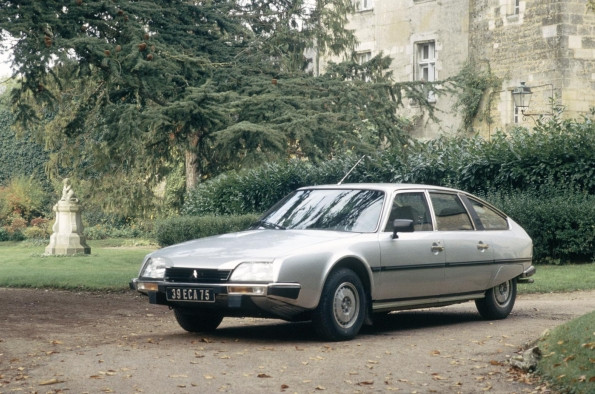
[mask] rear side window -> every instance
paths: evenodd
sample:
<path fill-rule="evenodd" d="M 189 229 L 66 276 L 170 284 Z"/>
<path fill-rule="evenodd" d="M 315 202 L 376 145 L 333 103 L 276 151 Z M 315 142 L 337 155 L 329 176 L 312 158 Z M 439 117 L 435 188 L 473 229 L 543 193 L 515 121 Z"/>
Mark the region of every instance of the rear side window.
<path fill-rule="evenodd" d="M 482 203 L 473 199 L 469 198 L 473 208 L 480 220 L 485 230 L 508 230 L 508 223 L 505 217 L 504 217 L 489 207 Z"/>
<path fill-rule="evenodd" d="M 436 219 L 437 230 L 442 231 L 449 231 L 472 230 L 474 229 L 470 218 L 463 204 L 457 195 L 453 194 L 431 192 L 430 195 Z"/>

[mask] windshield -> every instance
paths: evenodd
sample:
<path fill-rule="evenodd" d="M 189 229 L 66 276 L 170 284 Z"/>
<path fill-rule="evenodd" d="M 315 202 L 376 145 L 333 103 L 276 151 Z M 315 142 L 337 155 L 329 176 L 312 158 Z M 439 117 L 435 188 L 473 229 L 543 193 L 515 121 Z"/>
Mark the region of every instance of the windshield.
<path fill-rule="evenodd" d="M 358 232 L 373 232 L 377 229 L 384 199 L 384 192 L 373 190 L 318 189 L 300 190 L 290 195 L 279 203 L 257 223 L 255 227 L 282 229 L 313 229 Z"/>

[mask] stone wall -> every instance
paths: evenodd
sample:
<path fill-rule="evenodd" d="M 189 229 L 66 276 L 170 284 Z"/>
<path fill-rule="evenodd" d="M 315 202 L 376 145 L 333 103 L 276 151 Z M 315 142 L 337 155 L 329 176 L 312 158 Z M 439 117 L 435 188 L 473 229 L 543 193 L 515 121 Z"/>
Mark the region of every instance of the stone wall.
<path fill-rule="evenodd" d="M 491 125 L 479 125 L 484 133 L 489 133 L 498 128 L 504 129 L 514 126 L 514 108 L 511 91 L 523 81 L 533 90 L 533 95 L 528 113 L 552 113 L 552 103 L 564 108 L 563 117 L 576 117 L 589 111 L 589 107 L 595 106 L 595 15 L 586 11 L 586 2 L 577 0 L 556 1 L 546 0 L 520 1 L 519 13 L 514 13 L 511 7 L 513 0 L 470 0 L 470 45 L 469 56 L 472 61 L 485 67 L 489 64 L 491 71 L 503 80 L 502 90 L 494 93 L 495 99 L 491 108 L 491 114 L 495 122 Z M 532 121 L 521 117 L 518 124 L 530 126 Z"/>
<path fill-rule="evenodd" d="M 553 104 L 564 108 L 563 117 L 570 118 L 586 114 L 595 106 L 595 13 L 586 10 L 586 0 L 520 0 L 517 9 L 515 0 L 376 0 L 373 9 L 359 12 L 352 17 L 349 27 L 355 29 L 359 42 L 358 52 L 371 52 L 372 57 L 382 52 L 393 57 L 392 70 L 396 82 L 415 80 L 415 43 L 433 39 L 436 44 L 436 79 L 444 79 L 457 74 L 466 62 L 470 61 L 482 68 L 488 68 L 503 81 L 501 89 L 491 93 L 489 113 L 494 122 L 478 122 L 474 125 L 484 136 L 489 137 L 498 129 L 506 130 L 516 125 L 533 126 L 532 118 L 515 112 L 511 93 L 522 81 L 533 90 L 530 107 L 525 112 L 532 114 L 552 113 Z M 451 111 L 456 97 L 438 97 L 435 106 L 442 111 L 439 124 L 429 123 L 416 106 L 406 103 L 403 113 L 418 120 L 413 136 L 419 138 L 432 138 L 444 133 L 451 134 L 459 131 L 462 119 Z M 325 59 L 321 59 L 321 65 L 324 70 Z"/>
<path fill-rule="evenodd" d="M 468 16 L 469 0 L 409 0 L 405 1 L 383 0 L 376 0 L 373 9 L 359 12 L 352 17 L 348 27 L 355 30 L 359 41 L 358 52 L 370 52 L 372 56 L 383 53 L 393 58 L 391 69 L 396 82 L 411 81 L 415 79 L 415 43 L 434 40 L 436 52 L 436 80 L 443 79 L 456 75 L 466 62 L 468 55 L 469 20 Z M 455 98 L 442 96 L 436 99 L 437 113 L 441 120 L 438 125 L 428 121 L 414 104 L 408 102 L 402 111 L 406 115 L 417 118 L 417 126 L 412 136 L 419 138 L 432 138 L 440 134 L 457 132 L 461 123 L 461 118 L 450 111 Z M 321 69 L 324 70 L 325 59 L 321 59 Z"/>

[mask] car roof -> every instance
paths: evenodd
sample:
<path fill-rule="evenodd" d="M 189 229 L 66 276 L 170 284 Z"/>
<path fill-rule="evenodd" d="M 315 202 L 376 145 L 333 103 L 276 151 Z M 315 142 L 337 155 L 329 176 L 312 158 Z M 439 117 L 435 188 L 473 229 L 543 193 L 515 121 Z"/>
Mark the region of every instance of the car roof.
<path fill-rule="evenodd" d="M 402 190 L 422 189 L 437 190 L 441 191 L 458 192 L 468 194 L 460 190 L 456 189 L 432 185 L 422 184 L 394 183 L 352 183 L 348 184 L 330 184 L 301 187 L 300 189 L 369 189 L 390 192 Z"/>

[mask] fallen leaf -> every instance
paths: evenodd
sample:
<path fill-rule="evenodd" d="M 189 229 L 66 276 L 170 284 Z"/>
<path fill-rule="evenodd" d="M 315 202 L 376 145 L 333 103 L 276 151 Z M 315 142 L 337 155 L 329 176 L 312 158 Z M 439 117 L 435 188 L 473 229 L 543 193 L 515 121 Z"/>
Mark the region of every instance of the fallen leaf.
<path fill-rule="evenodd" d="M 63 344 L 63 342 L 58 340 L 52 340 L 50 343 L 54 345 L 58 345 Z"/>
<path fill-rule="evenodd" d="M 562 360 L 565 362 L 571 361 L 575 359 L 576 357 L 575 355 L 571 355 L 566 357 Z"/>
<path fill-rule="evenodd" d="M 590 378 L 589 381 L 591 383 L 595 382 L 595 376 L 594 376 Z"/>
<path fill-rule="evenodd" d="M 271 378 L 271 376 L 267 374 L 263 373 L 260 373 L 256 376 L 259 378 Z"/>
<path fill-rule="evenodd" d="M 281 386 L 281 390 L 283 391 L 289 388 L 289 385 L 285 384 L 282 384 Z"/>
<path fill-rule="evenodd" d="M 441 354 L 442 353 L 438 350 L 434 350 L 430 353 L 435 356 L 436 356 Z"/>
<path fill-rule="evenodd" d="M 52 378 L 54 379 L 48 379 L 50 380 L 43 381 L 38 384 L 41 386 L 57 384 L 66 382 L 65 381 L 56 379 L 57 378 Z"/>
<path fill-rule="evenodd" d="M 323 391 L 321 390 L 325 390 L 327 389 L 323 386 L 317 386 L 316 385 L 315 390 Z"/>
<path fill-rule="evenodd" d="M 358 382 L 357 384 L 358 386 L 362 386 L 373 385 L 374 383 L 374 381 L 361 381 L 363 382 Z"/>

